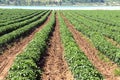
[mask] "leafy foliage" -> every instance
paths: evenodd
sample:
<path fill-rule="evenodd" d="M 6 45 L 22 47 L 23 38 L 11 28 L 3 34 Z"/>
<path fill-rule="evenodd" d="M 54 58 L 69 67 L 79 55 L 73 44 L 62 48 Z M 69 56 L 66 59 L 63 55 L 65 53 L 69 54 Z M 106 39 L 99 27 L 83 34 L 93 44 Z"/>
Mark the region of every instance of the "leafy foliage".
<path fill-rule="evenodd" d="M 37 15 L 35 14 L 34 15 L 30 15 L 31 16 L 25 17 L 25 18 L 21 19 L 18 20 L 18 21 L 14 21 L 10 23 L 10 24 L 9 23 L 3 24 L 7 26 L 2 26 L 0 27 L 0 36 L 4 35 L 4 34 L 14 31 L 15 30 L 28 25 L 29 24 L 36 21 L 37 20 L 42 17 L 41 16 L 43 16 L 47 11 L 44 12 L 44 11 L 43 12 L 37 13 Z M 0 24 L 1 26 L 2 24 Z M 9 25 L 8 25 L 9 24 Z"/>
<path fill-rule="evenodd" d="M 38 20 L 29 24 L 30 25 L 27 25 L 16 30 L 15 30 L 8 34 L 6 34 L 0 37 L 0 47 L 2 47 L 4 45 L 8 44 L 14 40 L 26 35 L 27 34 L 34 29 L 44 22 L 47 18 L 47 17 L 50 13 L 50 11 L 44 15 L 41 19 L 37 18 Z M 40 15 L 39 15 L 40 17 L 42 16 Z"/>
<path fill-rule="evenodd" d="M 90 19 L 89 21 L 89 18 L 84 17 L 80 15 L 77 15 L 75 12 L 70 12 L 72 13 L 68 12 L 70 13 L 65 14 L 67 13 L 64 13 L 65 17 L 66 15 L 67 17 L 75 27 L 78 31 L 82 32 L 85 36 L 87 36 L 98 50 L 105 55 L 111 60 L 120 65 L 120 49 L 114 45 L 110 42 L 107 41 L 105 37 L 105 36 L 114 37 L 113 39 L 117 41 L 119 45 L 120 39 L 120 38 L 118 38 L 120 34 L 120 31 L 118 26 L 114 26 L 109 24 L 106 26 L 106 23 L 104 23 L 100 21 L 96 21 L 97 19 L 96 17 L 96 20 L 92 20 Z M 88 12 L 86 11 L 84 12 L 83 10 L 83 13 Z M 104 15 L 107 13 L 105 13 L 101 14 Z M 114 31 L 114 33 L 112 29 L 116 30 Z M 76 14 L 76 15 L 73 16 L 73 14 Z M 107 15 L 109 16 L 109 14 L 107 14 Z M 70 14 L 73 13 L 72 15 Z M 100 13 L 99 15 L 101 15 Z"/>
<path fill-rule="evenodd" d="M 54 13 L 53 11 L 52 16 L 50 19 L 50 22 L 45 25 L 45 26 L 40 32 L 36 33 L 35 37 L 33 39 L 28 45 L 26 49 L 18 56 L 17 57 L 15 61 L 8 74 L 8 80 L 37 80 L 37 77 L 40 76 L 41 71 L 40 70 L 37 66 L 36 62 L 38 61 L 40 57 L 43 57 L 40 55 L 44 54 L 45 49 L 46 45 L 46 41 L 48 40 L 48 37 L 50 33 L 51 32 L 53 27 L 55 23 L 55 18 Z"/>
<path fill-rule="evenodd" d="M 28 6 L 33 5 L 38 5 L 36 6 L 40 5 L 53 4 L 59 5 L 58 4 L 57 2 L 61 3 L 59 4 L 64 3 L 73 3 L 71 4 L 78 3 L 97 3 L 95 2 L 100 3 L 114 2 L 120 2 L 119 0 L 56 0 L 58 1 L 54 0 L 48 0 L 50 1 L 44 0 L 0 0 L 0 4 L 13 5 L 20 5 L 24 6 L 25 5 L 30 5 Z"/>
<path fill-rule="evenodd" d="M 68 62 L 69 65 L 71 70 L 72 70 L 72 72 L 74 75 L 75 80 L 103 80 L 103 77 L 102 76 L 94 67 L 85 55 L 79 48 L 74 39 L 72 35 L 69 31 L 65 24 L 64 20 L 60 17 L 60 16 L 59 14 L 60 29 L 61 38 L 64 46 L 65 53 L 65 57 Z"/>

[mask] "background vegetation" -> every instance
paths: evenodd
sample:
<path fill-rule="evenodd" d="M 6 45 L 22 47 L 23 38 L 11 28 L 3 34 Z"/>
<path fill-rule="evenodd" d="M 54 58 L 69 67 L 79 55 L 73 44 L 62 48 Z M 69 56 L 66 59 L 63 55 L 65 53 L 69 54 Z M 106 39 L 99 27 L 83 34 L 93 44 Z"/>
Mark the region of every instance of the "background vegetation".
<path fill-rule="evenodd" d="M 0 0 L 0 5 L 10 5 L 25 6 L 31 6 L 32 4 L 32 6 L 47 5 L 67 5 L 65 4 L 70 5 L 74 5 L 89 4 L 95 4 L 110 5 L 120 5 L 120 0 Z"/>

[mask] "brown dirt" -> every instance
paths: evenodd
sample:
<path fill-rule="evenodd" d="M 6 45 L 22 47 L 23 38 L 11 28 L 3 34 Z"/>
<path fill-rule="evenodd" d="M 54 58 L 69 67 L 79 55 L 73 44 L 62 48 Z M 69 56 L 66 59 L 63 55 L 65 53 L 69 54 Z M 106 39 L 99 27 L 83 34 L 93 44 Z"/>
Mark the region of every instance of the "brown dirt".
<path fill-rule="evenodd" d="M 115 46 L 119 48 L 120 48 L 120 44 L 117 43 L 117 42 L 110 38 L 106 37 L 105 38 Z"/>
<path fill-rule="evenodd" d="M 51 36 L 51 37 L 48 44 L 49 44 L 48 48 L 47 49 L 47 53 L 46 51 L 47 56 L 45 58 L 45 63 L 43 67 L 43 73 L 41 78 L 43 79 L 41 80 L 73 80 L 73 77 L 70 70 L 69 69 L 67 63 L 64 58 L 64 54 L 63 54 L 64 52 L 62 51 L 64 51 L 62 46 L 60 38 L 59 25 L 58 19 L 56 16 L 56 24 L 54 32 L 53 31 L 53 36 Z"/>
<path fill-rule="evenodd" d="M 120 80 L 120 77 L 116 77 L 114 74 L 114 70 L 118 68 L 119 68 L 116 64 L 111 61 L 107 62 L 104 62 L 103 59 L 102 61 L 98 55 L 98 50 L 94 47 L 92 45 L 89 40 L 84 37 L 86 36 L 83 36 L 83 34 L 75 29 L 73 25 L 67 20 L 63 14 L 62 16 L 64 19 L 66 23 L 66 24 L 68 27 L 70 31 L 74 37 L 74 38 L 79 46 L 91 62 L 105 78 L 105 80 Z"/>
<path fill-rule="evenodd" d="M 1 55 L 0 56 L 0 80 L 4 80 L 7 75 L 8 72 L 10 68 L 13 63 L 13 62 L 18 54 L 19 54 L 24 50 L 28 43 L 32 40 L 35 35 L 35 33 L 39 31 L 44 27 L 47 22 L 48 24 L 51 14 L 50 15 L 46 21 L 40 26 L 34 30 L 31 34 L 18 42 L 16 42 L 15 41 L 14 46 L 11 47 L 7 50 Z"/>

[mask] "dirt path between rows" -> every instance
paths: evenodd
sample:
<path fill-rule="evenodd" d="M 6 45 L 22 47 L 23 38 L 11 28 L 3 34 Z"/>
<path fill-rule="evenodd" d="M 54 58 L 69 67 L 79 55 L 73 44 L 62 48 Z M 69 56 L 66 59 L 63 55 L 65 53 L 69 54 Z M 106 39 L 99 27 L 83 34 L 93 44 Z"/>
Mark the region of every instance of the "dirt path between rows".
<path fill-rule="evenodd" d="M 49 44 L 49 45 L 47 49 L 47 53 L 46 51 L 47 56 L 45 58 L 44 56 L 45 62 L 45 63 L 43 67 L 43 73 L 41 78 L 43 79 L 41 80 L 73 80 L 73 77 L 70 70 L 69 69 L 67 63 L 64 58 L 64 54 L 63 54 L 64 52 L 62 51 L 64 51 L 62 46 L 60 38 L 59 25 L 58 19 L 56 16 L 56 24 L 55 29 L 52 36 L 51 37 L 48 44 Z"/>
<path fill-rule="evenodd" d="M 21 40 L 19 41 L 21 42 L 15 42 L 14 46 L 13 46 L 4 52 L 3 55 L 0 55 L 0 80 L 4 80 L 7 75 L 8 72 L 10 68 L 13 63 L 13 62 L 18 54 L 19 54 L 24 50 L 28 43 L 32 40 L 35 35 L 35 33 L 41 30 L 45 25 L 45 24 L 49 22 L 51 14 L 50 14 L 46 21 L 40 26 L 33 31 L 30 35 Z"/>
<path fill-rule="evenodd" d="M 70 31 L 74 37 L 74 38 L 79 46 L 91 62 L 105 78 L 105 80 L 120 80 L 120 77 L 116 77 L 114 74 L 114 70 L 118 68 L 118 66 L 111 61 L 109 62 L 102 61 L 98 55 L 98 52 L 96 48 L 92 46 L 92 45 L 87 39 L 87 37 L 86 39 L 84 35 L 83 37 L 83 34 L 75 29 L 73 25 L 67 20 L 63 14 L 62 16 L 63 18 L 66 23 L 66 24 L 68 27 Z"/>

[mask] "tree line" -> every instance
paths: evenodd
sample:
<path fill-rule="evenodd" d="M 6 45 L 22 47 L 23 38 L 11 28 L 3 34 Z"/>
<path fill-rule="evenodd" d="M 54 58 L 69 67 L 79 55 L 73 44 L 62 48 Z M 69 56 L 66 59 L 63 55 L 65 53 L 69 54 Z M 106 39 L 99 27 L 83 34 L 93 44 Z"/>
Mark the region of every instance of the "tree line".
<path fill-rule="evenodd" d="M 24 6 L 25 5 L 30 5 L 28 6 L 33 5 L 44 5 L 57 4 L 55 5 L 60 4 L 61 5 L 63 3 L 69 3 L 73 4 L 78 3 L 97 3 L 95 2 L 101 3 L 105 3 L 107 1 L 116 1 L 114 0 L 0 0 L 0 4 L 7 5 L 20 5 Z"/>

